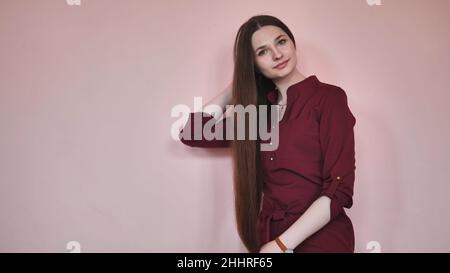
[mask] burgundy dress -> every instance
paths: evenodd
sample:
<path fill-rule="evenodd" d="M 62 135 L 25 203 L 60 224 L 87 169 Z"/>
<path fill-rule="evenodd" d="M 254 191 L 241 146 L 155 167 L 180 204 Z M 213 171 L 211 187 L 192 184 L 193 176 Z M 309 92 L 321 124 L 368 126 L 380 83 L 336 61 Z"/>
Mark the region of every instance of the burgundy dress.
<path fill-rule="evenodd" d="M 292 85 L 287 90 L 287 106 L 283 117 L 279 124 L 279 145 L 275 151 L 261 151 L 261 165 L 264 173 L 263 202 L 259 223 L 260 246 L 276 238 L 293 224 L 317 198 L 324 195 L 331 198 L 331 221 L 295 248 L 293 252 L 354 252 L 354 232 L 352 222 L 343 209 L 352 207 L 353 188 L 355 177 L 355 156 L 354 127 L 356 120 L 348 106 L 346 92 L 339 87 L 321 82 L 313 75 Z M 194 140 L 194 120 L 198 121 L 201 128 L 214 117 L 206 113 L 192 111 L 185 126 L 180 132 L 180 140 L 185 144 L 192 147 L 206 147 L 211 148 L 228 147 L 232 144 L 225 136 L 221 139 L 206 140 L 200 133 L 201 140 Z M 276 104 L 278 95 L 277 89 L 267 92 L 267 99 L 272 104 Z M 225 128 L 228 117 L 219 121 L 212 120 L 213 128 Z M 269 139 L 261 143 L 271 143 Z"/>

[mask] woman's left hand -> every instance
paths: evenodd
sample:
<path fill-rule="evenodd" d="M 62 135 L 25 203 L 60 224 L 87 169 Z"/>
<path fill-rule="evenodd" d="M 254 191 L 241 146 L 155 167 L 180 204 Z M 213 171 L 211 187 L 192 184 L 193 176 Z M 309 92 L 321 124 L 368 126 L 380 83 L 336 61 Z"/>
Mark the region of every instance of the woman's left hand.
<path fill-rule="evenodd" d="M 272 240 L 262 246 L 260 250 L 260 253 L 283 253 L 279 247 L 276 243 L 275 240 Z"/>

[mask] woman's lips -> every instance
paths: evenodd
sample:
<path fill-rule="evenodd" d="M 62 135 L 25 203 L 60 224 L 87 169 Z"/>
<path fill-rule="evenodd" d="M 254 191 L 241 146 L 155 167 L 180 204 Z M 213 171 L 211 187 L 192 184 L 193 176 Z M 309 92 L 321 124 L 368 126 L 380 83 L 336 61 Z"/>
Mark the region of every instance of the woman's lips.
<path fill-rule="evenodd" d="M 286 67 L 287 63 L 288 63 L 289 59 L 287 60 L 286 61 L 282 63 L 277 65 L 278 66 L 273 67 L 276 69 L 284 69 L 282 68 Z"/>

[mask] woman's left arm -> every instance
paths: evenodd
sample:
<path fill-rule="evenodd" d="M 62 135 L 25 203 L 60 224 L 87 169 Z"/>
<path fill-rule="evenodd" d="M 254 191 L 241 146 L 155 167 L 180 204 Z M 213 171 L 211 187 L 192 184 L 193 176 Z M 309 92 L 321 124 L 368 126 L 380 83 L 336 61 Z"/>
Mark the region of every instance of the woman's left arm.
<path fill-rule="evenodd" d="M 331 199 L 326 196 L 321 196 L 311 204 L 298 220 L 291 225 L 284 233 L 279 236 L 279 238 L 287 248 L 292 249 L 296 248 L 298 245 L 311 235 L 318 231 L 330 221 L 330 209 Z M 274 241 L 270 241 L 261 248 L 260 252 L 272 252 L 279 253 L 282 251 Z"/>
<path fill-rule="evenodd" d="M 311 204 L 309 208 L 303 213 L 301 217 L 294 222 L 286 231 L 279 236 L 280 240 L 285 244 L 287 248 L 294 249 L 302 242 L 307 238 L 319 230 L 324 226 L 330 221 L 330 211 L 331 199 L 326 196 L 321 196 Z"/>

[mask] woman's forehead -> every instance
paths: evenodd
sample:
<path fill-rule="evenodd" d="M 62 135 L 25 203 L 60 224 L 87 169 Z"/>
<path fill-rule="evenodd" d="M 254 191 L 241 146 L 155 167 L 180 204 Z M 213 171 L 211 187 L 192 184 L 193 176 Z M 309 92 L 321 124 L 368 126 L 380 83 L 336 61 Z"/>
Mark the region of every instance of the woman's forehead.
<path fill-rule="evenodd" d="M 279 38 L 286 34 L 281 28 L 274 26 L 264 26 L 253 33 L 252 38 L 252 45 L 255 50 L 262 46 L 264 46 L 268 45 L 272 43 Z"/>

